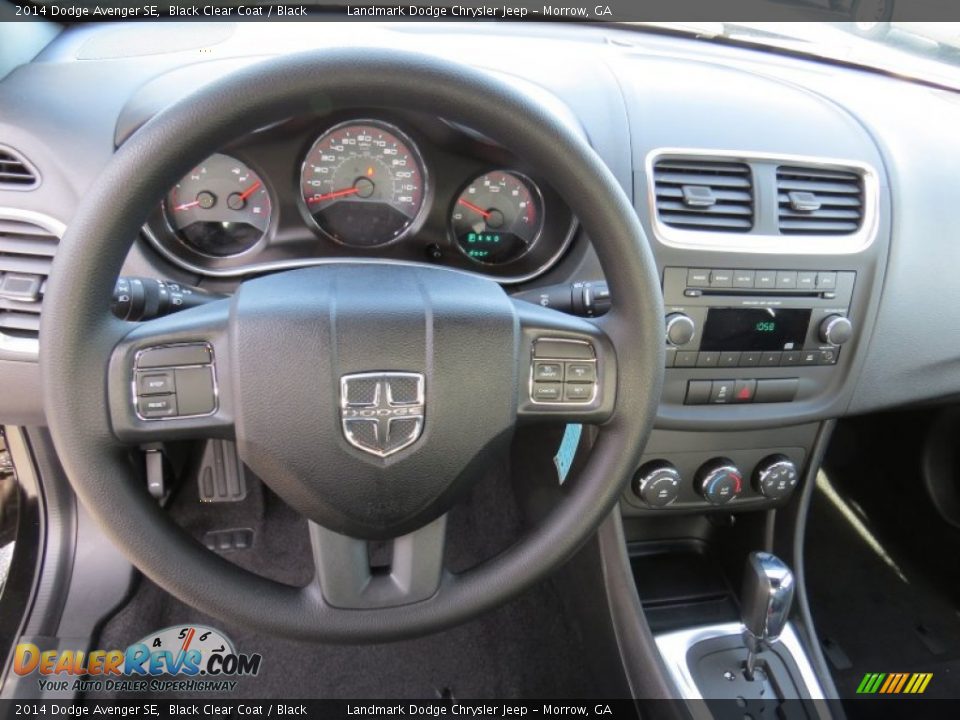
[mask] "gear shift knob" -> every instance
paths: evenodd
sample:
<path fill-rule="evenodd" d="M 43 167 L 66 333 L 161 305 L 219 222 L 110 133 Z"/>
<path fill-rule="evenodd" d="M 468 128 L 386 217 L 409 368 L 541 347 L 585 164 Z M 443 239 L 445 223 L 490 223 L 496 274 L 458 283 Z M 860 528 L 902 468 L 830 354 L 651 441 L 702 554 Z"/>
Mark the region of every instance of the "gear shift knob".
<path fill-rule="evenodd" d="M 793 573 L 777 556 L 763 552 L 754 552 L 749 555 L 746 566 L 741 601 L 741 615 L 744 628 L 743 636 L 748 652 L 746 671 L 748 678 L 752 679 L 755 657 L 764 647 L 777 641 L 787 621 L 792 603 L 795 585 Z"/>

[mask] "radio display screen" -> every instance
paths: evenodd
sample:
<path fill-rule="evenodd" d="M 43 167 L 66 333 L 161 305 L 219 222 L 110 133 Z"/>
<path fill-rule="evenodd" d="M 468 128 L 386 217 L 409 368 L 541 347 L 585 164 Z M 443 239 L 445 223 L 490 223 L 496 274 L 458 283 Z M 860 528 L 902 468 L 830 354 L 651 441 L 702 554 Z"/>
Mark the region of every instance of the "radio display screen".
<path fill-rule="evenodd" d="M 737 308 L 709 308 L 700 346 L 700 351 L 764 351 L 802 349 L 805 341 L 811 313 L 811 309 Z"/>

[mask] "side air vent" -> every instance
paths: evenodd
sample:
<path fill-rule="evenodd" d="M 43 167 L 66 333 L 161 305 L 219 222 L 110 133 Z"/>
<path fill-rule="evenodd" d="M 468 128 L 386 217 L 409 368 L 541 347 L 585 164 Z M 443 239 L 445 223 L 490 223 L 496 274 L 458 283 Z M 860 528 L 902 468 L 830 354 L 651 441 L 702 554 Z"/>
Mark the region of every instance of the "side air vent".
<path fill-rule="evenodd" d="M 864 218 L 864 183 L 861 175 L 853 171 L 791 166 L 780 166 L 777 170 L 778 218 L 780 233 L 786 235 L 846 235 L 854 233 L 862 226 Z"/>
<path fill-rule="evenodd" d="M 750 168 L 747 164 L 720 160 L 686 160 L 663 158 L 654 164 L 654 182 L 657 213 L 662 224 L 685 230 L 717 232 L 746 233 L 752 229 L 754 220 L 754 199 Z"/>
<path fill-rule="evenodd" d="M 31 164 L 22 156 L 10 147 L 0 145 L 0 188 L 25 190 L 34 188 L 39 182 L 38 174 Z"/>
<path fill-rule="evenodd" d="M 41 306 L 47 280 L 63 228 L 57 222 L 42 216 L 25 220 L 22 213 L 5 211 L 0 207 L 0 354 L 11 353 L 37 355 Z"/>

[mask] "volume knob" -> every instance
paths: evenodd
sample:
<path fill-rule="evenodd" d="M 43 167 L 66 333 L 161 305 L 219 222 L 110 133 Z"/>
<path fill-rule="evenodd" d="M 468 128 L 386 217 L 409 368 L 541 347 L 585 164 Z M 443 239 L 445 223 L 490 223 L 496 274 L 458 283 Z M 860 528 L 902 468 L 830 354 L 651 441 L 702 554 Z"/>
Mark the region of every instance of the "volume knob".
<path fill-rule="evenodd" d="M 695 323 L 689 316 L 683 313 L 673 313 L 666 316 L 666 339 L 672 345 L 677 346 L 681 346 L 685 345 L 691 341 L 695 332 Z"/>
<path fill-rule="evenodd" d="M 821 323 L 819 327 L 819 336 L 821 341 L 836 346 L 841 345 L 851 339 L 853 330 L 851 321 L 846 317 L 841 315 L 829 315 Z"/>

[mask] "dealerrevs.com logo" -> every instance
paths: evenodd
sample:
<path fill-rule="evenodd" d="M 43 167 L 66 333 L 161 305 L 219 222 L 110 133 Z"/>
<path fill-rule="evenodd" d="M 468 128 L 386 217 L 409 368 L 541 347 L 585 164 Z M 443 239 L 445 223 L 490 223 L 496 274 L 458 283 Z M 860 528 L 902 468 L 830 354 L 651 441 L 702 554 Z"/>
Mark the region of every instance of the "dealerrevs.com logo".
<path fill-rule="evenodd" d="M 19 676 L 37 674 L 40 690 L 50 690 L 142 692 L 231 691 L 235 689 L 238 677 L 258 675 L 262 659 L 262 655 L 238 653 L 233 644 L 222 632 L 210 627 L 198 625 L 169 627 L 148 635 L 124 649 L 96 650 L 42 650 L 33 643 L 19 643 L 15 649 L 14 670 Z"/>

